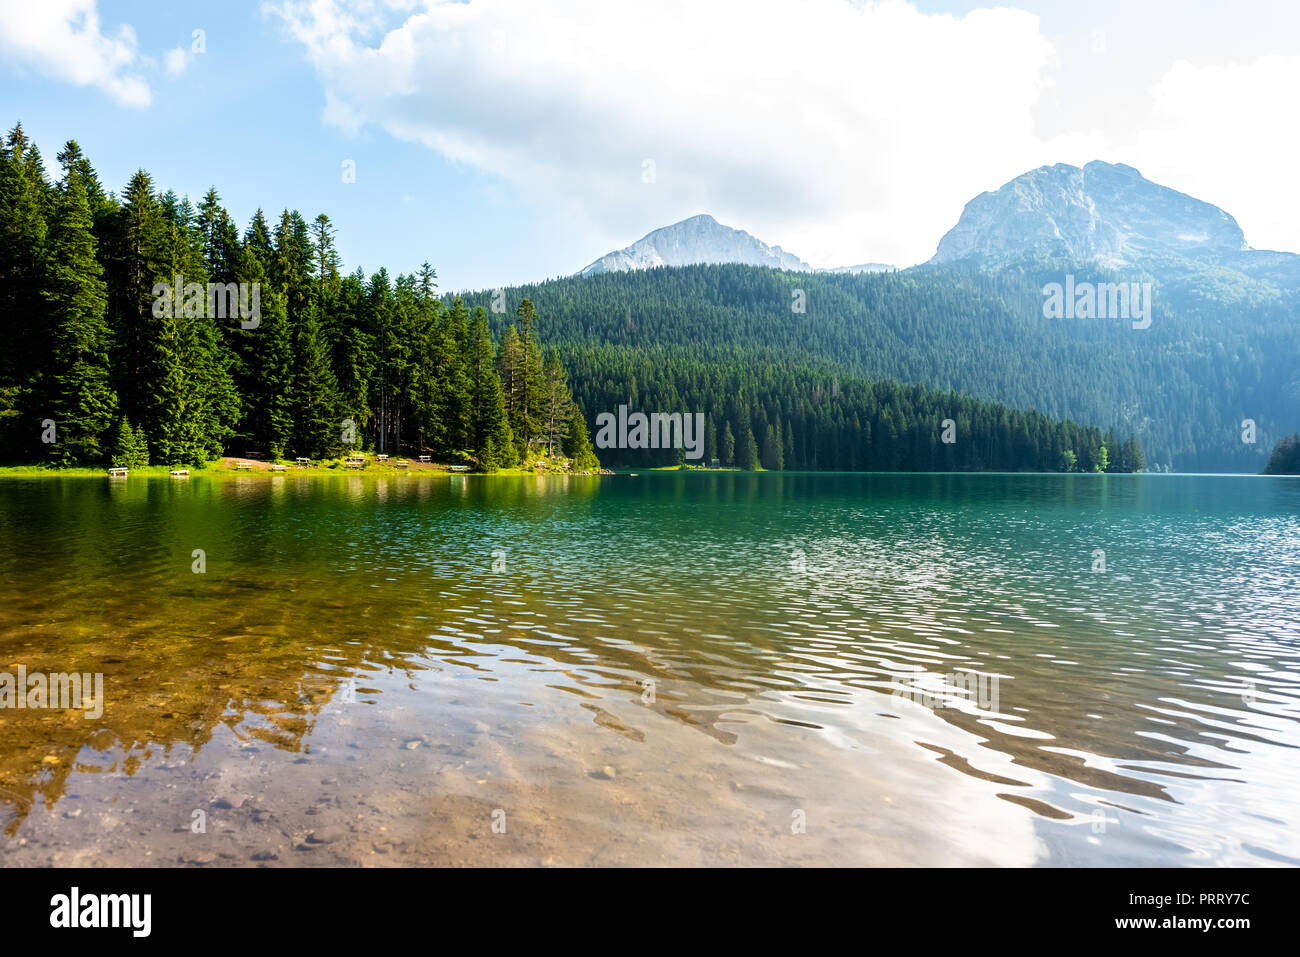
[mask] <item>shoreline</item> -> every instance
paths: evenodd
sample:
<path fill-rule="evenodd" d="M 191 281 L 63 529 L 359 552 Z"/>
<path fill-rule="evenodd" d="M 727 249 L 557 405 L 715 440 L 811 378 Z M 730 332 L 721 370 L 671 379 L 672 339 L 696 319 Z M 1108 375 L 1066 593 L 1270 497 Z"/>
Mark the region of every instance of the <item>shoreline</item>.
<path fill-rule="evenodd" d="M 375 476 L 430 475 L 490 477 L 549 476 L 596 478 L 615 475 L 638 476 L 646 474 L 685 473 L 764 475 L 945 475 L 1057 476 L 1082 478 L 1140 476 L 1165 477 L 1218 477 L 1297 478 L 1295 474 L 1279 473 L 1111 472 L 1107 473 L 1020 471 L 906 471 L 770 470 L 766 469 L 748 470 L 735 467 L 701 467 L 655 466 L 611 469 L 589 472 L 575 472 L 559 468 L 537 470 L 528 468 L 499 469 L 492 472 L 454 470 L 446 464 L 410 462 L 404 467 L 369 460 L 361 469 L 346 468 L 339 460 L 305 466 L 285 461 L 283 470 L 272 470 L 270 461 L 224 458 L 202 466 L 185 466 L 188 476 L 228 477 L 257 475 L 272 478 L 293 475 Z M 0 478 L 110 478 L 107 466 L 61 468 L 35 464 L 0 465 Z M 127 476 L 116 478 L 170 476 L 172 466 L 147 466 L 130 469 Z M 234 461 L 249 461 L 249 469 L 235 469 Z"/>

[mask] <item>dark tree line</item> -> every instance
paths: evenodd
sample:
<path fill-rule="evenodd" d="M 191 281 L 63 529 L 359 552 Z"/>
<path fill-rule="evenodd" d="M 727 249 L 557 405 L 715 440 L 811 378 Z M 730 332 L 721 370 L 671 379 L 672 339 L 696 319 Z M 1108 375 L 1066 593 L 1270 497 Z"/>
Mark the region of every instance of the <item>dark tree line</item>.
<path fill-rule="evenodd" d="M 1139 441 L 1131 435 L 1121 441 L 1114 433 L 959 395 L 845 376 L 828 366 L 814 366 L 790 357 L 738 349 L 732 359 L 702 360 L 686 348 L 635 350 L 610 346 L 570 349 L 565 362 L 574 372 L 576 401 L 594 415 L 626 405 L 630 410 L 705 413 L 703 461 L 734 467 L 799 470 L 936 471 L 1144 471 L 1147 465 Z M 596 449 L 604 463 L 625 466 L 666 465 L 686 461 L 682 450 L 610 449 Z"/>
<path fill-rule="evenodd" d="M 62 177 L 49 183 L 39 151 L 16 125 L 0 149 L 0 336 L 0 455 L 9 460 L 36 460 L 64 466 L 117 462 L 198 465 L 227 452 L 329 457 L 355 444 L 398 454 L 411 450 L 470 455 L 483 468 L 513 467 L 531 456 L 573 454 L 576 469 L 597 468 L 583 417 L 574 408 L 564 367 L 555 353 L 543 354 L 534 305 L 525 299 L 497 347 L 483 309 L 438 294 L 436 273 L 427 263 L 414 275 L 340 273 L 332 223 L 323 213 L 310 222 L 286 209 L 272 224 L 259 209 L 241 234 L 212 188 L 196 206 L 170 192 L 159 192 L 146 172 L 137 172 L 119 195 L 107 192 L 75 141 L 58 154 Z"/>
<path fill-rule="evenodd" d="M 1300 475 L 1300 434 L 1294 433 L 1279 440 L 1275 446 L 1263 474 L 1282 475 Z"/>

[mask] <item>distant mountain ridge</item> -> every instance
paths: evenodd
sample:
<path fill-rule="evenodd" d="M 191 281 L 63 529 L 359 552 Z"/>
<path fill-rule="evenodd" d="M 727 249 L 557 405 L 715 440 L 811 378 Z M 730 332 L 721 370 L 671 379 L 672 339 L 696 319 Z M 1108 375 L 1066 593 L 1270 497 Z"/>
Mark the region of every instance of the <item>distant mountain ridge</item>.
<path fill-rule="evenodd" d="M 1253 281 L 1276 287 L 1300 287 L 1300 254 L 1252 249 L 1233 215 L 1214 205 L 1147 179 L 1131 165 L 1093 161 L 1079 167 L 1061 163 L 1032 170 L 968 201 L 955 225 L 940 239 L 935 255 L 924 265 L 965 264 L 996 270 L 1025 260 L 1091 261 L 1108 270 L 1138 266 L 1163 278 L 1196 281 L 1207 270 L 1229 269 Z M 892 271 L 895 267 L 879 263 L 818 269 L 779 246 L 770 246 L 744 230 L 720 224 L 711 215 L 703 214 L 654 230 L 631 245 L 602 256 L 577 274 L 581 276 L 673 266 L 736 264 L 822 274 L 853 274 Z"/>
<path fill-rule="evenodd" d="M 611 272 L 635 271 L 663 266 L 680 266 L 714 264 L 734 264 L 760 266 L 799 272 L 855 273 L 889 271 L 895 268 L 885 264 L 871 263 L 828 269 L 818 269 L 778 246 L 770 246 L 743 230 L 723 225 L 709 214 L 700 214 L 671 225 L 654 230 L 631 245 L 601 257 L 580 271 L 579 275 L 588 276 Z"/>
<path fill-rule="evenodd" d="M 812 266 L 777 246 L 770 246 L 742 230 L 724 226 L 708 214 L 701 214 L 655 230 L 629 246 L 605 255 L 581 270 L 580 275 L 588 276 L 606 272 L 632 271 L 664 266 L 731 263 L 778 268 L 793 271 L 811 271 Z"/>

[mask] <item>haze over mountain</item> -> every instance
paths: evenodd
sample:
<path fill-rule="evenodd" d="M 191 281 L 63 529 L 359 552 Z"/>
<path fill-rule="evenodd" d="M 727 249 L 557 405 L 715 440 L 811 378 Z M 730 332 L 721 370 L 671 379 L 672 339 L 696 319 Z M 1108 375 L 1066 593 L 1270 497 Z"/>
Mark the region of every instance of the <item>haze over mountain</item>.
<path fill-rule="evenodd" d="M 625 248 L 605 255 L 581 270 L 579 275 L 588 276 L 609 272 L 633 271 L 664 266 L 679 266 L 729 263 L 768 267 L 800 272 L 860 273 L 892 270 L 893 266 L 873 263 L 819 270 L 778 246 L 770 246 L 745 231 L 720 224 L 710 215 L 700 214 L 674 224 L 657 229 Z"/>

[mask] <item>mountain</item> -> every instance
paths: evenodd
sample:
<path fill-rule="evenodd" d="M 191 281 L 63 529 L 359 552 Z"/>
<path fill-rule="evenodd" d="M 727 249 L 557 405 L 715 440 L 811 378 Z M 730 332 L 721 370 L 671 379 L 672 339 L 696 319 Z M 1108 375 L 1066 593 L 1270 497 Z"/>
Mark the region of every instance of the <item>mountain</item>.
<path fill-rule="evenodd" d="M 584 268 L 578 275 L 588 276 L 609 272 L 633 271 L 663 266 L 731 263 L 771 267 L 793 271 L 811 271 L 811 266 L 777 246 L 769 246 L 743 230 L 724 226 L 708 214 L 701 214 L 651 232 L 626 248 L 609 253 Z"/>
<path fill-rule="evenodd" d="M 1234 218 L 1219 208 L 1146 179 L 1130 166 L 1092 162 L 1082 168 L 1060 165 L 1035 170 L 971 201 L 930 262 L 900 271 L 800 270 L 794 275 L 762 266 L 726 263 L 577 275 L 509 290 L 507 300 L 528 296 L 543 314 L 546 342 L 560 349 L 582 408 L 720 408 L 753 400 L 731 372 L 740 367 L 754 384 L 792 373 L 810 376 L 811 391 L 774 398 L 761 417 L 799 429 L 824 413 L 845 416 L 841 446 L 862 441 L 847 411 L 835 412 L 837 382 L 903 383 L 1113 429 L 1118 438 L 1135 433 L 1153 466 L 1184 471 L 1259 472 L 1274 441 L 1300 426 L 1300 351 L 1295 316 L 1300 314 L 1300 255 L 1251 249 Z M 1150 282 L 1149 325 L 1104 318 L 1052 319 L 1045 315 L 1043 289 L 1071 274 L 1081 283 Z M 805 292 L 806 311 L 791 311 L 791 285 Z M 880 422 L 886 436 L 903 433 L 906 422 Z M 491 305 L 488 292 L 466 296 L 471 305 Z M 1245 419 L 1253 422 L 1259 440 L 1244 439 Z M 739 393 L 718 392 L 721 381 L 733 382 Z M 506 316 L 491 320 L 501 333 Z"/>
<path fill-rule="evenodd" d="M 1001 266 L 1033 253 L 1048 258 L 1095 260 L 1107 267 L 1127 266 L 1155 253 L 1206 260 L 1233 257 L 1249 248 L 1235 219 L 1218 207 L 1147 180 L 1132 166 L 1093 161 L 1081 168 L 1065 164 L 1043 167 L 1018 176 L 995 191 L 982 193 L 967 204 L 957 224 L 942 238 L 931 262 L 942 263 L 975 259 L 985 266 Z"/>
<path fill-rule="evenodd" d="M 1221 208 L 1148 180 L 1131 166 L 1094 161 L 1081 168 L 1065 164 L 1044 167 L 1022 174 L 994 191 L 982 193 L 967 204 L 957 224 L 942 237 L 930 264 L 966 263 L 987 269 L 1006 268 L 1024 261 L 1089 262 L 1114 270 L 1139 270 L 1166 284 L 1166 291 L 1177 298 L 1204 298 L 1209 287 L 1231 299 L 1276 298 L 1283 290 L 1300 288 L 1300 254 L 1252 249 L 1235 219 Z"/>
<path fill-rule="evenodd" d="M 734 264 L 769 267 L 788 271 L 842 274 L 892 271 L 895 267 L 887 264 L 871 263 L 825 269 L 816 269 L 779 246 L 769 246 L 745 231 L 720 224 L 711 215 L 701 214 L 653 231 L 631 245 L 603 256 L 580 271 L 577 275 L 588 276 L 613 272 L 628 272 L 663 266 L 679 266 L 713 264 Z"/>

